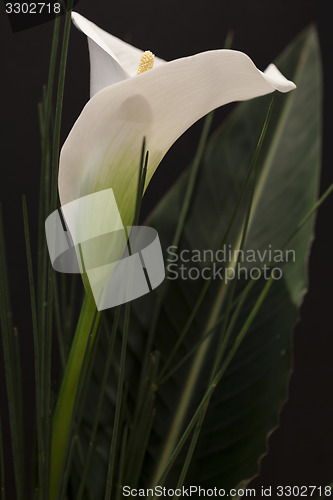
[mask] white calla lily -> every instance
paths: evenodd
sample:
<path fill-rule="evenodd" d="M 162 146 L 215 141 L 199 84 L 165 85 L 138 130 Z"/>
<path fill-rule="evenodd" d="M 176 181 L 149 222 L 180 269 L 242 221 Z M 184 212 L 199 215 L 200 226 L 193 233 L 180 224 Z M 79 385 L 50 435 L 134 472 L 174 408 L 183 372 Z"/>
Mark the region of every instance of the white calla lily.
<path fill-rule="evenodd" d="M 156 58 L 154 68 L 136 76 L 141 51 L 107 33 L 77 13 L 72 14 L 76 26 L 88 36 L 91 67 L 91 97 L 74 125 L 61 151 L 59 174 L 59 191 L 61 203 L 65 204 L 83 196 L 108 188 L 113 189 L 124 225 L 131 225 L 134 212 L 140 154 L 144 136 L 149 157 L 146 186 L 165 154 L 175 141 L 195 122 L 210 111 L 227 103 L 245 100 L 276 91 L 287 92 L 295 88 L 294 83 L 286 79 L 273 64 L 264 72 L 260 71 L 248 56 L 241 52 L 230 50 L 214 50 L 167 62 Z"/>

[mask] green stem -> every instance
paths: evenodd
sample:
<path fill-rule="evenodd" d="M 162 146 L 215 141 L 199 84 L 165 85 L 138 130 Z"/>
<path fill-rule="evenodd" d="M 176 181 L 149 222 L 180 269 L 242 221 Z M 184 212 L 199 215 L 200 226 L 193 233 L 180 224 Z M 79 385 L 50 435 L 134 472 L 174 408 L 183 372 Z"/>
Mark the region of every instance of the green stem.
<path fill-rule="evenodd" d="M 69 0 L 65 20 L 62 48 L 60 62 L 56 105 L 52 152 L 52 169 L 51 186 L 50 209 L 53 212 L 57 206 L 57 186 L 59 162 L 60 139 L 62 112 L 66 70 L 68 49 L 71 24 L 71 13 L 73 2 L 73 0 Z"/>
<path fill-rule="evenodd" d="M 186 457 L 176 488 L 181 489 L 185 480 L 186 475 L 191 462 L 200 433 L 205 417 L 208 407 L 209 400 L 204 405 L 199 416 L 188 451 Z M 176 494 L 173 498 L 173 500 L 176 500 Z"/>
<path fill-rule="evenodd" d="M 81 500 L 83 496 L 87 476 L 95 444 L 98 427 L 100 423 L 100 417 L 109 375 L 113 355 L 116 336 L 118 329 L 120 313 L 120 307 L 117 307 L 115 314 L 108 348 L 107 357 L 104 369 L 100 390 L 95 419 L 91 433 L 89 443 L 89 448 L 84 461 L 79 489 L 77 495 L 77 500 Z"/>
<path fill-rule="evenodd" d="M 302 228 L 311 218 L 314 214 L 324 202 L 330 196 L 333 191 L 333 182 L 327 189 L 324 193 L 309 211 L 303 218 L 299 223 L 295 230 L 294 231 L 286 241 L 281 249 L 285 249 Z"/>
<path fill-rule="evenodd" d="M 77 387 L 77 382 L 75 376 L 73 381 L 74 387 L 74 395 L 66 393 L 66 385 L 63 383 L 58 400 L 61 410 L 59 414 L 59 406 L 57 405 L 53 423 L 54 428 L 51 436 L 50 422 L 51 382 L 51 353 L 53 318 L 54 292 L 54 272 L 49 262 L 48 269 L 48 282 L 46 328 L 45 342 L 43 339 L 41 351 L 43 357 L 41 361 L 42 363 L 41 373 L 45 373 L 45 381 L 42 388 L 42 408 L 44 412 L 45 424 L 45 437 L 46 443 L 45 458 L 46 468 L 50 462 L 51 467 L 45 471 L 44 477 L 40 479 L 43 485 L 43 495 L 46 496 L 49 481 L 49 488 L 52 499 L 56 493 L 57 484 L 67 438 L 68 431 L 72 409 Z M 51 211 L 55 210 L 57 205 L 57 185 L 60 135 L 64 88 L 67 58 L 71 21 L 71 16 L 72 0 L 70 0 L 66 14 L 60 63 L 53 139 L 52 152 L 52 161 L 50 203 L 49 207 Z M 69 362 L 65 372 L 64 382 L 66 383 L 67 368 L 71 369 L 71 363 Z M 61 405 L 63 396 L 65 399 L 65 407 Z M 51 451 L 49 446 L 50 440 L 50 436 L 52 440 Z M 76 339 L 80 332 L 76 331 Z M 57 427 L 59 420 L 61 429 Z M 46 110 L 50 112 L 50 105 Z M 81 322 L 81 328 L 84 329 Z M 57 417 L 61 414 L 61 418 Z"/>
<path fill-rule="evenodd" d="M 8 404 L 9 420 L 14 472 L 17 500 L 22 500 L 26 498 L 25 483 L 24 458 L 23 425 L 23 421 L 21 417 L 21 404 L 22 398 L 21 385 L 18 379 L 17 367 L 18 365 L 17 353 L 15 347 L 11 307 L 6 255 L 4 241 L 2 212 L 0 204 L 0 326 L 2 341 L 3 358 Z"/>
<path fill-rule="evenodd" d="M 120 362 L 118 381 L 116 404 L 114 421 L 112 435 L 109 458 L 109 462 L 106 487 L 104 500 L 108 500 L 111 499 L 115 470 L 116 453 L 118 442 L 118 433 L 121 427 L 121 411 L 125 370 L 126 356 L 129 330 L 130 308 L 130 303 L 126 303 L 125 307 L 124 324 Z"/>
<path fill-rule="evenodd" d="M 128 427 L 126 426 L 124 430 L 121 448 L 119 468 L 119 473 L 118 478 L 119 476 L 116 492 L 116 500 L 120 500 L 121 496 L 122 488 L 122 481 L 124 470 L 124 466 L 126 451 L 126 447 L 128 431 Z"/>
<path fill-rule="evenodd" d="M 45 238 L 45 217 L 50 214 L 48 205 L 49 201 L 50 155 L 50 126 L 52 114 L 52 101 L 56 67 L 59 39 L 61 20 L 60 16 L 55 18 L 53 35 L 47 88 L 43 87 L 43 102 L 39 107 L 39 115 L 41 139 L 41 151 L 42 157 L 41 164 L 39 206 L 38 233 L 38 250 L 37 273 L 37 288 L 38 298 L 37 302 L 38 310 L 38 323 L 40 332 L 44 332 L 45 326 L 45 318 L 46 310 L 45 306 L 46 300 L 47 264 L 47 254 Z M 38 448 L 41 449 L 40 443 Z"/>
<path fill-rule="evenodd" d="M 206 116 L 198 147 L 193 164 L 190 170 L 189 177 L 185 194 L 172 242 L 172 246 L 178 246 L 181 238 L 188 213 L 192 202 L 196 184 L 206 145 L 213 118 L 213 111 Z M 141 401 L 143 388 L 149 361 L 149 357 L 157 327 L 157 325 L 163 302 L 169 288 L 169 283 L 167 279 L 164 282 L 164 287 L 157 299 L 157 302 L 154 308 L 152 320 L 150 324 L 148 339 L 146 344 L 142 372 L 139 389 L 138 401 Z M 166 278 L 168 273 L 168 266 L 166 269 Z M 138 404 L 138 409 L 141 409 Z M 165 370 L 161 372 L 164 374 Z"/>
<path fill-rule="evenodd" d="M 61 472 L 69 429 L 82 365 L 89 336 L 92 335 L 91 348 L 95 338 L 101 315 L 102 314 L 98 313 L 93 328 L 93 333 L 91 330 L 96 309 L 96 305 L 93 297 L 90 293 L 85 296 L 69 357 L 57 402 L 53 418 L 51 456 L 50 479 L 50 500 L 54 499 L 57 491 L 59 477 Z"/>

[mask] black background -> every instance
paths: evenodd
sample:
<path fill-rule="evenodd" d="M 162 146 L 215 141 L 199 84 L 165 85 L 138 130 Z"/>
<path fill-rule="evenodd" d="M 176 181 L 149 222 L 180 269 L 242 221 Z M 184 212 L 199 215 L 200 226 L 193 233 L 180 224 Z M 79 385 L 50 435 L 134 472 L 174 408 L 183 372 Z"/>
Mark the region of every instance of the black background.
<path fill-rule="evenodd" d="M 332 180 L 330 154 L 332 130 L 331 124 L 333 79 L 332 64 L 333 45 L 331 6 L 330 0 L 236 0 L 174 1 L 165 2 L 122 0 L 80 0 L 75 9 L 108 31 L 145 50 L 149 49 L 159 56 L 168 60 L 206 50 L 223 47 L 228 29 L 234 30 L 233 48 L 246 52 L 260 69 L 264 69 L 302 29 L 311 23 L 317 24 L 322 49 L 325 91 L 324 100 L 324 124 L 322 193 Z M 333 478 L 333 333 L 331 323 L 333 303 L 332 228 L 331 218 L 333 203 L 331 198 L 319 211 L 316 226 L 316 239 L 313 245 L 310 261 L 310 287 L 301 310 L 300 319 L 294 333 L 294 371 L 289 386 L 289 398 L 280 415 L 280 426 L 269 439 L 269 454 L 262 460 L 260 477 L 256 480 L 256 484 L 328 484 Z M 1 124 L 1 144 L 0 197 L 4 213 L 14 318 L 21 337 L 26 419 L 26 445 L 31 448 L 34 406 L 33 393 L 33 352 L 21 205 L 21 194 L 26 193 L 32 230 L 36 231 L 36 222 L 40 159 L 40 143 L 37 112 L 37 104 L 41 97 L 42 84 L 46 83 L 52 34 L 52 22 L 14 33 L 5 14 L 4 4 L 0 4 Z M 85 37 L 74 28 L 71 33 L 64 103 L 62 141 L 66 136 L 89 96 L 89 62 Z M 162 162 L 145 196 L 143 211 L 146 215 L 191 159 L 200 130 L 200 124 L 195 126 L 178 141 Z M 5 387 L 1 382 L 1 412 L 6 421 Z M 216 124 L 231 110 L 228 106 L 215 115 Z M 4 421 L 5 432 L 8 433 L 8 422 Z M 2 366 L 0 372 L 3 383 Z"/>

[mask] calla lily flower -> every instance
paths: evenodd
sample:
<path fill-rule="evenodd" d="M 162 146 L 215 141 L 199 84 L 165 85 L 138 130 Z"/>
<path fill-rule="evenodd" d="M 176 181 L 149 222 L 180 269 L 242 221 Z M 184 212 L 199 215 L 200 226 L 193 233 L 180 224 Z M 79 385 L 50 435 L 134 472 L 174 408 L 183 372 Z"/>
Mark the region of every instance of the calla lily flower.
<path fill-rule="evenodd" d="M 232 50 L 213 50 L 167 62 L 155 57 L 153 68 L 145 71 L 145 56 L 148 60 L 146 66 L 152 66 L 152 53 L 144 56 L 138 71 L 142 51 L 107 33 L 77 13 L 72 13 L 73 23 L 88 37 L 91 69 L 91 97 L 73 127 L 61 150 L 59 173 L 59 191 L 61 203 L 65 204 L 83 196 L 112 187 L 124 225 L 130 225 L 133 221 L 141 149 L 144 137 L 149 154 L 146 187 L 163 157 L 176 140 L 195 122 L 215 108 L 234 101 L 242 101 L 278 91 L 288 92 L 295 88 L 294 83 L 286 79 L 273 64 L 264 71 L 260 71 L 246 54 Z"/>

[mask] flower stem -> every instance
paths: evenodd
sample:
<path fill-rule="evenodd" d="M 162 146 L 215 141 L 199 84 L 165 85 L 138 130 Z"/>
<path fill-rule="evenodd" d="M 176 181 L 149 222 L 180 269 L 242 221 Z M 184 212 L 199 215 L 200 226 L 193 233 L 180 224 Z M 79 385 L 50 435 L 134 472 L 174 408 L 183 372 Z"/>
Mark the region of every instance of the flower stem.
<path fill-rule="evenodd" d="M 51 456 L 50 479 L 50 500 L 54 499 L 57 491 L 59 477 L 61 472 L 70 425 L 71 421 L 75 398 L 78 387 L 82 365 L 88 341 L 91 334 L 91 339 L 90 350 L 92 346 L 95 338 L 101 315 L 99 312 L 94 320 L 96 305 L 93 297 L 91 293 L 87 293 L 84 300 L 66 368 L 53 418 Z"/>
<path fill-rule="evenodd" d="M 100 420 L 101 411 L 108 380 L 114 349 L 115 341 L 118 329 L 120 313 L 120 307 L 117 307 L 115 312 L 111 335 L 109 341 L 108 351 L 101 384 L 100 392 L 98 400 L 96 414 L 90 437 L 89 442 L 89 448 L 85 458 L 84 465 L 82 468 L 82 472 L 80 484 L 78 492 L 76 496 L 77 500 L 81 500 L 83 495 L 87 476 L 95 444 L 98 427 Z"/>
<path fill-rule="evenodd" d="M 130 303 L 126 303 L 124 317 L 124 326 L 121 351 L 118 383 L 115 413 L 114 419 L 112 436 L 110 449 L 108 470 L 106 487 L 104 500 L 109 500 L 111 497 L 115 472 L 116 451 L 117 449 L 119 436 L 118 435 L 121 425 L 121 413 L 123 390 L 125 371 L 126 356 L 129 330 L 130 310 Z"/>
<path fill-rule="evenodd" d="M 67 10 L 65 17 L 65 21 L 63 38 L 60 62 L 57 94 L 54 129 L 52 153 L 52 166 L 50 206 L 51 211 L 55 210 L 57 206 L 57 186 L 59 162 L 60 136 L 61 130 L 61 125 L 65 80 L 68 50 L 71 22 L 71 13 L 73 0 L 69 0 Z"/>

